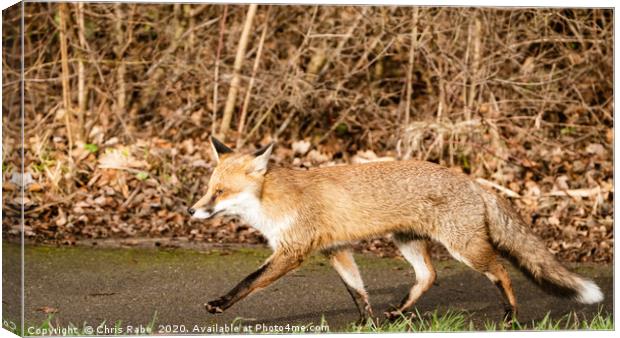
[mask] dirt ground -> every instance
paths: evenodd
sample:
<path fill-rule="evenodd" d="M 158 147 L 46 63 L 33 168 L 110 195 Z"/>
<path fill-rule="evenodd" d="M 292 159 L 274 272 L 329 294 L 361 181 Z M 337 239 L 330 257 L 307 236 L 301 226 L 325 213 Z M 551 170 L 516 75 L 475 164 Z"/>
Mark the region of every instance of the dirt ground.
<path fill-rule="evenodd" d="M 40 325 L 47 316 L 46 312 L 55 311 L 52 322 L 64 326 L 71 323 L 79 327 L 86 325 L 97 326 L 104 322 L 113 331 L 115 322 L 120 329 L 145 326 L 154 320 L 156 332 L 178 334 L 220 328 L 232 323 L 282 325 L 320 323 L 323 315 L 332 332 L 341 331 L 357 318 L 357 310 L 336 273 L 322 256 L 314 256 L 300 268 L 268 288 L 238 303 L 219 316 L 206 313 L 202 304 L 221 295 L 257 267 L 270 253 L 265 249 L 222 248 L 214 249 L 165 249 L 25 246 L 25 325 Z M 466 312 L 480 329 L 486 319 L 499 320 L 503 314 L 495 287 L 483 276 L 454 261 L 436 261 L 438 282 L 416 305 L 420 312 L 452 309 Z M 524 322 L 542 319 L 548 311 L 555 319 L 573 310 L 582 318 L 593 316 L 601 306 L 604 312 L 613 313 L 613 271 L 610 265 L 579 264 L 570 267 L 594 279 L 601 287 L 606 297 L 602 305 L 584 305 L 547 295 L 514 269 L 510 270 L 520 307 L 519 321 Z M 404 260 L 360 254 L 357 259 L 366 284 L 375 313 L 381 313 L 400 300 L 414 281 L 414 272 Z M 3 320 L 19 319 L 19 278 L 19 245 L 4 242 L 3 247 Z"/>

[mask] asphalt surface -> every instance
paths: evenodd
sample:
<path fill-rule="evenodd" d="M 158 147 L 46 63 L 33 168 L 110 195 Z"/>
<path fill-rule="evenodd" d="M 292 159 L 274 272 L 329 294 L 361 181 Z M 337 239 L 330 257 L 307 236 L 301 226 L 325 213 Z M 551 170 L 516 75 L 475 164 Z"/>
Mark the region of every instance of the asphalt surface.
<path fill-rule="evenodd" d="M 233 329 L 232 322 L 257 331 L 266 329 L 262 324 L 286 330 L 285 325 L 320 324 L 323 317 L 332 332 L 341 331 L 357 319 L 358 313 L 346 289 L 335 272 L 322 256 L 314 256 L 298 270 L 286 276 L 271 286 L 238 303 L 220 315 L 207 314 L 202 304 L 223 294 L 259 266 L 270 253 L 265 249 L 216 249 L 204 251 L 180 249 L 113 249 L 107 248 L 25 246 L 25 327 L 40 327 L 50 311 L 55 312 L 51 322 L 60 327 L 72 324 L 78 327 L 100 327 L 112 332 L 98 332 L 125 334 L 154 322 L 153 328 L 156 333 L 180 334 L 187 333 L 215 333 Z M 438 275 L 437 284 L 422 297 L 417 306 L 419 312 L 456 310 L 466 312 L 479 328 L 485 320 L 500 320 L 503 312 L 496 289 L 485 277 L 454 261 L 435 262 Z M 606 297 L 600 305 L 585 305 L 547 295 L 514 269 L 509 269 L 520 306 L 519 321 L 541 320 L 548 311 L 554 319 L 574 310 L 581 318 L 590 317 L 602 307 L 604 312 L 613 313 L 613 274 L 611 265 L 571 265 L 575 270 L 594 279 L 601 287 Z M 375 313 L 380 314 L 404 297 L 414 280 L 414 273 L 405 261 L 357 254 L 357 260 L 366 284 Z M 19 315 L 19 245 L 3 243 L 3 320 L 17 322 Z M 119 328 L 124 332 L 115 332 Z"/>

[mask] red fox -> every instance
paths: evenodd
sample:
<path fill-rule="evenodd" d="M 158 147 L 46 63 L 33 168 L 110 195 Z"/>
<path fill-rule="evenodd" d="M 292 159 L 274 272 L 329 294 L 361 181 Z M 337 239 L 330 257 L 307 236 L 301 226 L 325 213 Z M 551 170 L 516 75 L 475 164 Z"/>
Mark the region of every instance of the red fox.
<path fill-rule="evenodd" d="M 300 265 L 311 252 L 318 251 L 327 255 L 353 298 L 363 321 L 373 316 L 368 296 L 350 248 L 352 242 L 392 233 L 394 243 L 414 269 L 416 281 L 399 306 L 386 313 L 388 318 L 395 318 L 414 305 L 431 286 L 437 276 L 429 256 L 428 241 L 434 240 L 444 245 L 454 258 L 488 277 L 499 288 L 506 315 L 511 319 L 516 316 L 517 304 L 509 277 L 499 258 L 500 254 L 512 260 L 531 278 L 549 291 L 588 304 L 600 302 L 604 296 L 595 283 L 567 270 L 532 232 L 520 216 L 506 200 L 484 189 L 467 176 L 430 162 L 414 161 L 379 162 L 312 169 L 307 171 L 270 167 L 268 163 L 273 147 L 273 143 L 253 154 L 238 154 L 212 136 L 211 144 L 217 163 L 209 182 L 206 194 L 187 211 L 194 217 L 206 220 L 217 215 L 238 216 L 263 234 L 274 252 L 260 268 L 248 276 L 225 295 L 204 305 L 209 313 L 220 313 L 251 293 L 268 285 Z"/>

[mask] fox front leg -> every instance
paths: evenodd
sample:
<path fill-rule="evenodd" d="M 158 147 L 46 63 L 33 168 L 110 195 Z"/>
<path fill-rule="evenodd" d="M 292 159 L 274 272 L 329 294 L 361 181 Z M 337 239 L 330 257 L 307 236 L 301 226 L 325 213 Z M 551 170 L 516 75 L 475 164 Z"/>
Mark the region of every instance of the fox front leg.
<path fill-rule="evenodd" d="M 245 278 L 236 286 L 225 295 L 217 299 L 208 302 L 204 304 L 207 311 L 214 314 L 221 313 L 236 302 L 246 296 L 251 292 L 250 288 L 261 276 L 265 274 L 269 264 L 269 262 L 267 262 L 258 269 Z"/>
<path fill-rule="evenodd" d="M 335 270 L 337 271 L 354 301 L 359 311 L 360 317 L 357 324 L 365 325 L 370 318 L 372 321 L 373 314 L 366 290 L 360 273 L 351 251 L 346 249 L 330 253 L 330 261 Z"/>
<path fill-rule="evenodd" d="M 303 262 L 304 256 L 290 253 L 279 252 L 275 252 L 261 267 L 249 275 L 225 295 L 215 300 L 207 302 L 204 306 L 209 313 L 221 313 L 228 308 L 254 291 L 266 287 L 290 271 L 298 267 Z"/>

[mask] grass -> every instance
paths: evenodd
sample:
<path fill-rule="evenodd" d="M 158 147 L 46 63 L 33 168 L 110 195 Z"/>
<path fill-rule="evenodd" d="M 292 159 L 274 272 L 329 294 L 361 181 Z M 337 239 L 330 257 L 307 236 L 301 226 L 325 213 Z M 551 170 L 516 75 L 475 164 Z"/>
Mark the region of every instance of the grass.
<path fill-rule="evenodd" d="M 592 330 L 614 330 L 613 319 L 611 313 L 604 313 L 601 308 L 591 319 L 581 318 L 575 313 L 571 312 L 558 319 L 553 319 L 549 313 L 541 320 L 528 323 L 514 322 L 510 324 L 503 322 L 485 321 L 480 328 L 471 320 L 471 316 L 463 312 L 450 310 L 441 313 L 437 310 L 421 315 L 416 309 L 416 316 L 412 318 L 404 316 L 394 321 L 383 321 L 378 324 L 370 321 L 363 325 L 350 324 L 344 332 L 363 333 L 418 332 L 447 332 L 470 331 L 505 331 L 510 330 L 523 331 Z M 143 332 L 127 332 L 121 321 L 115 321 L 113 325 L 106 325 L 106 320 L 97 326 L 89 326 L 85 323 L 80 327 L 71 324 L 62 331 L 63 327 L 53 324 L 53 317 L 51 313 L 41 324 L 28 326 L 24 335 L 20 328 L 10 324 L 5 320 L 2 325 L 6 330 L 21 336 L 56 335 L 80 336 L 109 334 L 122 335 L 154 334 L 156 329 L 157 312 L 152 320 L 143 327 Z M 286 326 L 274 327 L 274 333 L 290 333 L 329 332 L 327 321 L 323 317 L 320 324 L 290 325 L 290 332 Z M 109 329 L 108 333 L 96 332 L 98 327 Z M 272 333 L 266 330 L 261 330 L 254 333 Z M 236 320 L 230 325 L 239 325 Z"/>
<path fill-rule="evenodd" d="M 440 315 L 437 309 L 428 316 L 422 317 L 416 309 L 416 318 L 410 318 L 403 316 L 393 321 L 383 321 L 377 325 L 374 321 L 369 321 L 364 325 L 351 325 L 348 331 L 353 332 L 375 333 L 396 332 L 450 332 L 457 331 L 474 330 L 473 323 L 469 321 L 469 327 L 466 327 L 466 316 L 462 313 L 450 310 Z"/>
<path fill-rule="evenodd" d="M 558 319 L 553 319 L 548 312 L 542 320 L 523 323 L 515 321 L 511 323 L 503 322 L 485 321 L 480 329 L 465 313 L 451 310 L 441 314 L 436 310 L 422 315 L 416 309 L 416 316 L 412 318 L 404 316 L 392 322 L 384 321 L 379 323 L 369 322 L 364 325 L 357 325 L 353 324 L 348 328 L 349 332 L 381 333 L 392 332 L 443 332 L 466 331 L 497 331 L 516 330 L 539 331 L 574 330 L 614 330 L 613 319 L 611 313 L 604 313 L 600 307 L 598 313 L 590 319 L 580 319 L 575 312 L 571 312 Z"/>
<path fill-rule="evenodd" d="M 614 328 L 613 319 L 610 313 L 603 314 L 601 308 L 595 316 L 588 320 L 586 319 L 579 320 L 577 314 L 573 312 L 567 314 L 556 320 L 551 318 L 549 313 L 541 320 L 537 322 L 533 321 L 529 324 L 516 322 L 509 326 L 509 329 L 514 330 L 550 331 L 561 330 L 613 330 Z M 498 325 L 496 323 L 488 321 L 484 325 L 485 331 L 507 330 L 506 326 Z"/>

